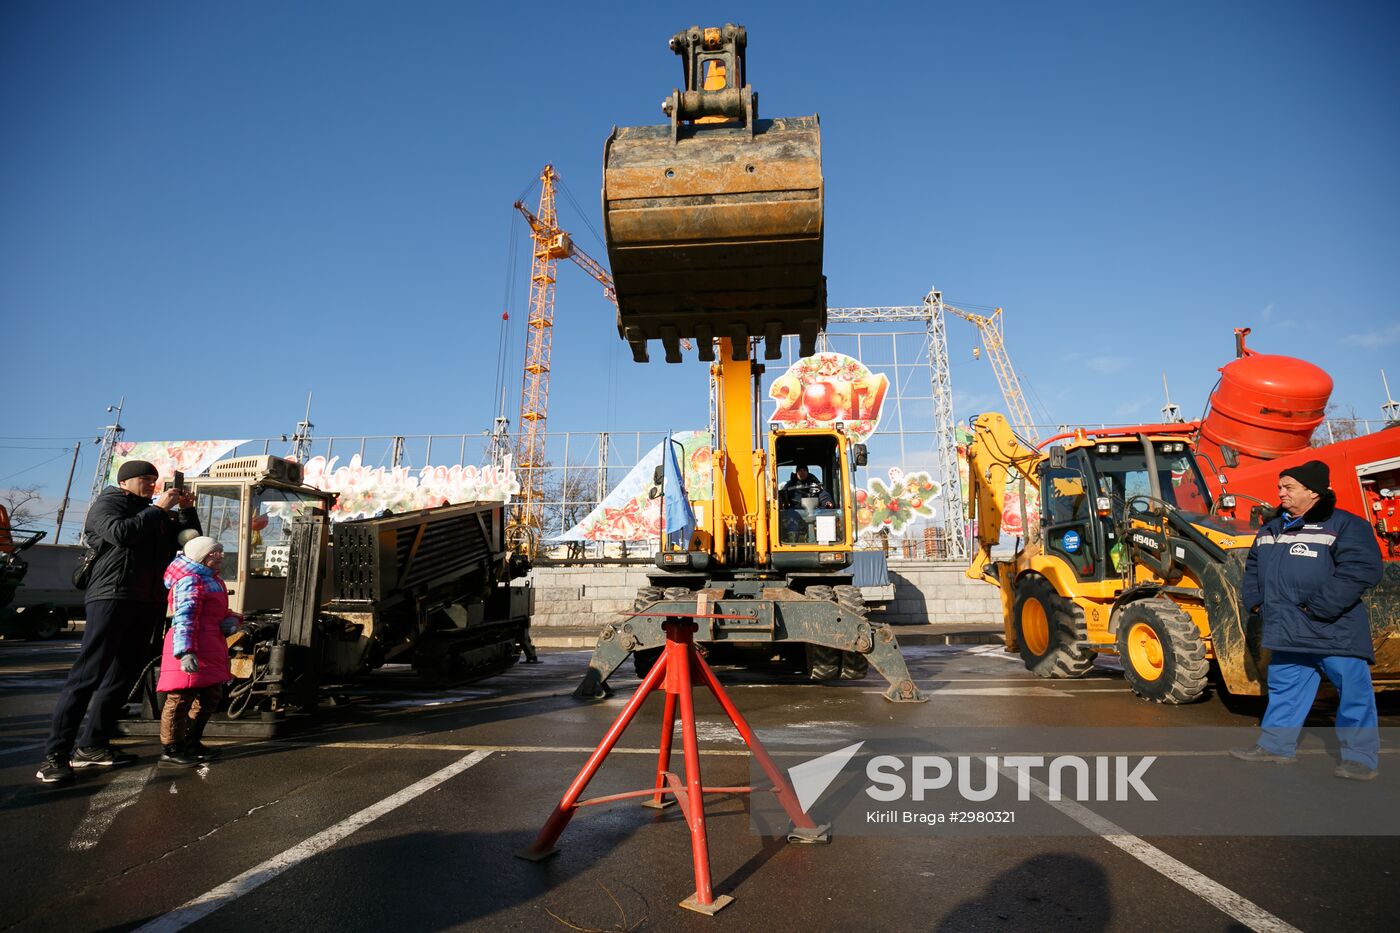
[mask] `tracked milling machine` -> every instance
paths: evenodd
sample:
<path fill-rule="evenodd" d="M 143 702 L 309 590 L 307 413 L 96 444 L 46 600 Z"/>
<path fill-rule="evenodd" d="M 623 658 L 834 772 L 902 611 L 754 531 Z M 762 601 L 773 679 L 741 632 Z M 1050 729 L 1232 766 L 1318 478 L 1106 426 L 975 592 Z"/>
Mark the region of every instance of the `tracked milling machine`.
<path fill-rule="evenodd" d="M 643 674 L 666 643 L 662 625 L 668 617 L 691 616 L 699 627 L 694 637 L 714 656 L 781 655 L 801 663 L 814 680 L 859 679 L 871 664 L 891 683 L 884 696 L 893 701 L 921 701 L 889 625 L 872 625 L 849 568 L 855 531 L 851 475 L 865 460 L 865 449 L 840 429 L 776 430 L 761 438 L 760 385 L 764 367 L 753 358 L 761 345 L 765 359 L 780 359 L 782 337 L 796 335 L 802 356 L 811 356 L 827 317 L 822 267 L 823 185 L 818 117 L 762 119 L 756 93 L 745 82 L 745 30 L 729 26 L 681 31 L 669 43 L 682 62 L 686 85 L 662 105 L 670 124 L 614 129 L 606 144 L 603 192 L 605 238 L 616 288 L 618 330 L 638 362 L 648 362 L 648 342 L 660 341 L 668 363 L 681 361 L 680 340 L 694 339 L 700 360 L 709 362 L 715 436 L 712 501 L 696 502 L 694 534 L 662 551 L 631 615 L 605 625 L 577 697 L 606 695 L 608 678 L 630 653 Z M 807 464 L 831 495 L 830 503 L 779 491 L 779 470 Z M 661 495 L 682 495 L 663 486 Z"/>
<path fill-rule="evenodd" d="M 1212 495 L 1192 445 L 1195 424 L 1149 425 L 1061 435 L 1044 442 L 1050 449 L 1039 450 L 1017 436 L 1001 414 L 991 413 L 975 418 L 969 448 L 969 517 L 976 519 L 979 547 L 966 575 L 1000 587 L 1007 648 L 1019 652 L 1028 669 L 1042 677 L 1075 678 L 1089 673 L 1097 653 L 1118 654 L 1128 686 L 1143 699 L 1172 704 L 1189 703 L 1204 694 L 1213 661 L 1223 685 L 1231 694 L 1260 695 L 1266 679 L 1269 652 L 1261 647 L 1260 621 L 1240 604 L 1240 583 L 1255 528 L 1232 495 Z M 1371 674 L 1378 689 L 1400 686 L 1400 634 L 1393 577 L 1366 594 L 1377 661 Z M 998 546 L 1008 478 L 1021 482 L 1021 501 L 1039 499 L 1041 522 L 1019 541 L 1009 559 L 993 560 L 992 549 Z"/>
<path fill-rule="evenodd" d="M 529 563 L 504 543 L 504 505 L 498 502 L 466 503 L 331 524 L 328 514 L 338 495 L 303 484 L 301 464 L 269 455 L 221 460 L 189 483 L 204 533 L 218 540 L 225 552 L 224 573 L 231 611 L 240 612 L 247 623 L 229 638 L 231 677 L 227 713 L 211 723 L 211 734 L 271 735 L 287 711 L 315 708 L 322 687 L 377 669 L 388 662 L 409 663 L 431 686 L 492 674 L 514 663 L 522 651 L 533 661 L 529 630 L 534 590 L 517 582 L 528 573 Z M 129 732 L 152 731 L 161 711 L 153 664 L 142 681 L 142 718 L 123 724 Z"/>

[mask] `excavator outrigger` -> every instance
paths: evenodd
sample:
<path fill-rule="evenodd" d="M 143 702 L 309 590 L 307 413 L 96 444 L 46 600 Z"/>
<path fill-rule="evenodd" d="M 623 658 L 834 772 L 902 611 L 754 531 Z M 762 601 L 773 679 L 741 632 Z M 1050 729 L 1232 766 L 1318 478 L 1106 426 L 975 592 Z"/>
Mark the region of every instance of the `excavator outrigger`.
<path fill-rule="evenodd" d="M 633 614 L 605 625 L 577 697 L 605 695 L 606 680 L 631 653 L 639 673 L 646 673 L 665 641 L 663 623 L 668 617 L 691 616 L 699 627 L 694 637 L 713 657 L 748 650 L 767 656 L 796 653 L 814 680 L 860 679 L 872 664 L 889 682 L 886 699 L 916 703 L 925 697 L 915 688 L 890 626 L 872 624 L 848 568 L 856 532 L 851 473 L 865 462 L 865 449 L 841 428 L 776 430 L 761 438 L 760 385 L 764 367 L 754 359 L 761 345 L 766 359 L 780 359 L 782 337 L 796 334 L 801 355 L 810 357 L 827 319 L 822 254 L 823 189 L 818 118 L 759 119 L 756 93 L 744 81 L 745 30 L 730 24 L 716 29 L 693 27 L 674 36 L 669 45 L 683 60 L 685 84 L 662 105 L 670 125 L 616 128 L 606 143 L 603 197 L 605 237 L 616 290 L 618 331 L 640 363 L 648 360 L 648 341 L 660 340 L 668 362 L 681 361 L 681 340 L 692 337 L 710 370 L 714 440 L 712 500 L 694 503 L 694 533 L 656 555 L 657 568 L 637 597 Z M 807 465 L 830 499 L 779 489 L 779 470 Z M 684 489 L 666 488 L 658 468 L 662 496 L 684 495 Z"/>

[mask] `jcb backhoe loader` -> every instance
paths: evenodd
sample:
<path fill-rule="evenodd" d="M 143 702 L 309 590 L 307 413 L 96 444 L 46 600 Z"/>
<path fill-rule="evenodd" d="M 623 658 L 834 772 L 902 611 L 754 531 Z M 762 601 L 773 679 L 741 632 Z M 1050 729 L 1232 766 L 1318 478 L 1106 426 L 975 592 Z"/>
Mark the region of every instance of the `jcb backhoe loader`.
<path fill-rule="evenodd" d="M 1234 693 L 1259 694 L 1261 677 L 1257 622 L 1241 612 L 1237 597 L 1244 558 L 1254 537 L 1247 525 L 1229 518 L 1213 503 L 1185 437 L 1170 426 L 1128 428 L 1091 435 L 1079 431 L 1044 453 L 1021 440 L 999 413 L 975 418 L 969 445 L 969 517 L 975 519 L 979 545 L 966 575 L 997 584 L 1001 591 L 1007 649 L 1018 649 L 1028 669 L 1042 677 L 1078 677 L 1090 672 L 1096 652 L 1119 654 L 1127 683 L 1142 698 L 1172 704 L 1192 702 L 1206 691 L 1209 660 L 1215 659 L 1227 688 Z M 992 560 L 990 551 L 999 544 L 1007 479 L 1018 476 L 1022 484 L 1022 502 L 1039 500 L 1041 518 L 1009 560 Z"/>
<path fill-rule="evenodd" d="M 827 316 L 822 270 L 822 181 L 817 117 L 760 120 L 756 95 L 744 81 L 745 30 L 728 25 L 678 33 L 669 44 L 684 62 L 685 91 L 675 91 L 663 107 L 670 125 L 615 129 L 605 148 L 605 236 L 616 287 L 619 333 L 640 363 L 648 360 L 647 341 L 660 340 L 669 362 L 679 362 L 681 338 L 695 339 L 700 359 L 709 362 L 716 450 L 712 459 L 714 499 L 695 503 L 696 527 L 689 540 L 656 554 L 657 570 L 637 596 L 634 613 L 604 626 L 578 697 L 606 693 L 606 680 L 631 652 L 643 672 L 664 642 L 663 622 L 669 615 L 695 617 L 695 638 L 713 655 L 747 649 L 766 655 L 796 652 L 814 680 L 859 679 L 871 663 L 891 684 L 884 696 L 895 701 L 922 701 L 888 625 L 873 625 L 848 569 L 855 532 L 851 472 L 864 462 L 864 449 L 839 428 L 774 431 L 760 438 L 759 386 L 764 367 L 752 359 L 761 344 L 767 360 L 781 357 L 781 337 L 796 334 L 802 356 L 810 355 Z M 806 465 L 831 497 L 780 496 L 779 481 L 798 465 Z"/>
<path fill-rule="evenodd" d="M 993 413 L 977 417 L 969 446 L 969 517 L 976 520 L 979 547 L 966 575 L 996 584 L 1001 590 L 1006 648 L 1019 651 L 1028 669 L 1042 677 L 1078 677 L 1090 672 L 1096 653 L 1118 654 L 1127 683 L 1140 698 L 1171 704 L 1191 703 L 1205 692 L 1211 660 L 1215 662 L 1222 684 L 1231 694 L 1260 695 L 1266 674 L 1269 651 L 1261 647 L 1260 620 L 1239 603 L 1239 585 L 1254 533 L 1248 520 L 1234 518 L 1235 499 L 1228 495 L 1213 499 L 1189 442 L 1192 425 L 1154 425 L 1060 435 L 1042 452 L 1016 436 L 1002 415 Z M 1383 583 L 1364 598 L 1371 613 L 1378 662 L 1372 676 L 1378 688 L 1400 683 L 1400 666 L 1394 663 L 1393 587 Z M 1023 502 L 1040 501 L 1040 526 L 1028 529 L 1009 560 L 992 560 L 991 550 L 999 544 L 1007 481 L 1019 477 Z"/>

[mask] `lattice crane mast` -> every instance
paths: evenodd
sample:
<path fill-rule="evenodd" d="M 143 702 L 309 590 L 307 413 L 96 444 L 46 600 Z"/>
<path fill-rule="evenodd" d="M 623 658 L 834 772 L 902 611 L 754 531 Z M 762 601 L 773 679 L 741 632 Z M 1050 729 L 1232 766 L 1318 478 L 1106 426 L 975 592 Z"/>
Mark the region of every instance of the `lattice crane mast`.
<path fill-rule="evenodd" d="M 559 248 L 544 231 L 556 230 L 555 175 L 552 165 L 546 165 L 541 174 L 541 188 L 538 213 L 530 216 L 533 243 L 527 324 L 527 340 L 520 406 L 521 435 L 516 461 L 521 487 L 520 499 L 510 531 L 512 543 L 533 553 L 538 542 L 542 505 L 541 470 L 543 466 L 545 428 L 547 416 L 555 289 L 555 270 Z M 518 201 L 515 207 L 525 210 Z"/>
<path fill-rule="evenodd" d="M 514 204 L 530 225 L 532 236 L 538 246 L 542 242 L 551 261 L 567 258 L 571 260 L 602 285 L 606 297 L 616 306 L 616 295 L 611 274 L 598 262 L 574 244 L 570 235 L 551 224 L 546 223 L 519 201 Z"/>
<path fill-rule="evenodd" d="M 569 259 L 582 269 L 602 286 L 605 297 L 616 307 L 617 299 L 612 275 L 604 266 L 576 245 L 569 234 L 555 226 L 544 222 L 518 200 L 514 205 L 526 219 L 537 243 L 543 241 L 546 250 L 552 260 Z M 683 338 L 680 342 L 685 349 L 692 349 L 691 341 Z"/>
<path fill-rule="evenodd" d="M 558 177 L 552 165 L 546 165 L 540 174 L 541 190 L 538 212 L 532 212 L 521 200 L 513 204 L 529 224 L 533 245 L 533 254 L 527 328 L 528 339 L 523 378 L 520 413 L 521 437 L 516 463 L 521 483 L 521 496 L 512 529 L 515 544 L 535 551 L 542 522 L 542 480 L 551 362 L 554 303 L 555 268 L 560 259 L 571 260 L 601 285 L 606 298 L 615 306 L 617 302 L 613 278 L 607 269 L 575 244 L 569 234 L 559 228 L 555 203 L 555 188 Z"/>
<path fill-rule="evenodd" d="M 978 329 L 1007 406 L 1009 419 L 1017 432 L 1026 439 L 1036 443 L 1039 439 L 1026 399 L 1004 343 L 1003 326 L 1003 309 L 998 307 L 988 316 L 975 314 L 944 303 L 943 310 L 969 321 Z"/>

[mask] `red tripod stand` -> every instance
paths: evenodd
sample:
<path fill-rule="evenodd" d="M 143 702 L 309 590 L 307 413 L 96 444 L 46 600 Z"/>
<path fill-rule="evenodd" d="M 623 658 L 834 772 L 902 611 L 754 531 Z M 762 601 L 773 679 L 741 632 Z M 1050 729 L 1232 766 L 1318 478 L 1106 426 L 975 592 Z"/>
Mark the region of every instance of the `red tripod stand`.
<path fill-rule="evenodd" d="M 829 840 L 828 826 L 817 827 L 799 805 L 793 789 L 763 747 L 694 646 L 693 635 L 697 626 L 687 618 L 670 616 L 664 624 L 666 643 L 662 654 L 604 736 L 528 849 L 516 854 L 522 858 L 538 862 L 557 853 L 554 845 L 578 808 L 636 797 L 652 797 L 647 806 L 662 807 L 673 802 L 662 798 L 670 795 L 679 806 L 690 831 L 696 891 L 679 905 L 711 916 L 734 899 L 728 895 L 714 896 L 711 881 L 703 797 L 706 793 L 751 793 L 754 787 L 707 787 L 702 785 L 694 711 L 693 690 L 697 679 L 708 687 L 774 786 L 772 790 L 794 825 L 788 841 L 814 843 Z M 651 692 L 660 689 L 665 691 L 656 779 L 653 788 L 581 800 L 581 795 Z M 685 781 L 669 770 L 677 710 L 679 705 L 685 773 Z"/>

